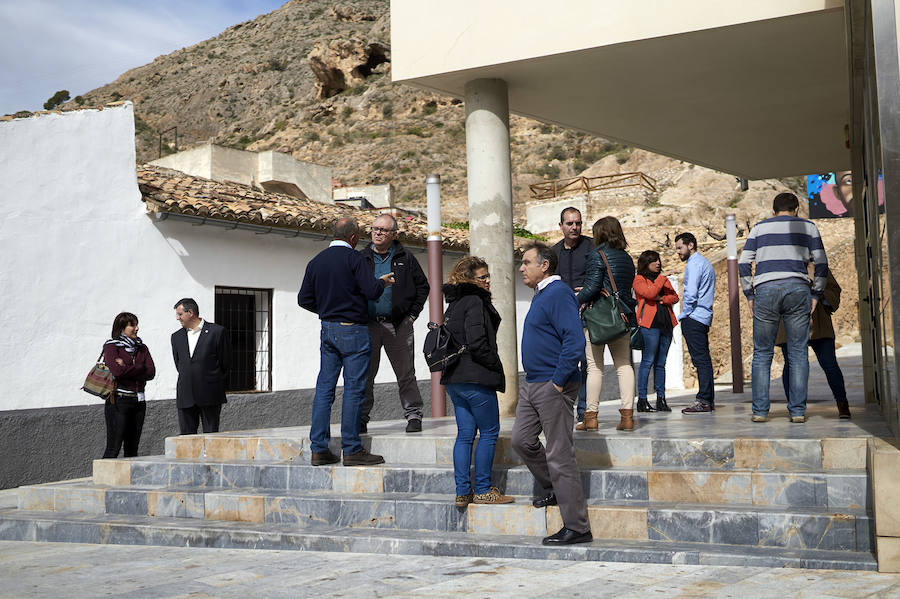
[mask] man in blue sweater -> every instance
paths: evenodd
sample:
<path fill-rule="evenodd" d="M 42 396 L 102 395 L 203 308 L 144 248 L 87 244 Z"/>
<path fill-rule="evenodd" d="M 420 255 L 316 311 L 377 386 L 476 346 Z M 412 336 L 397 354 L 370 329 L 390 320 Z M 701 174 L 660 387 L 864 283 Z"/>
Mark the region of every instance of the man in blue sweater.
<path fill-rule="evenodd" d="M 341 428 L 343 459 L 344 466 L 363 466 L 384 463 L 383 457 L 369 453 L 361 444 L 359 429 L 361 407 L 363 400 L 371 349 L 368 327 L 368 300 L 376 300 L 394 280 L 393 272 L 376 279 L 362 256 L 354 250 L 359 240 L 359 228 L 355 219 L 347 217 L 338 220 L 334 227 L 334 241 L 308 263 L 298 297 L 298 305 L 317 314 L 321 321 L 320 351 L 321 359 L 313 404 L 310 434 L 312 466 L 337 463 L 341 459 L 329 450 L 331 409 L 335 399 L 335 387 L 342 368 L 344 373 L 344 389 L 342 403 Z"/>
<path fill-rule="evenodd" d="M 584 351 L 585 338 L 574 293 L 555 273 L 558 261 L 553 249 L 543 244 L 536 243 L 526 247 L 519 270 L 526 285 L 535 289 L 536 293 L 524 323 L 522 342 L 522 362 L 526 375 L 526 380 L 520 391 L 512 437 L 512 447 L 522 458 L 544 492 L 532 503 L 537 508 L 558 504 L 564 526 L 560 531 L 543 539 L 543 545 L 565 545 L 592 541 L 584 494 L 573 445 L 574 407 L 581 381 L 578 363 Z M 538 438 L 543 430 L 546 441 L 546 450 Z"/>
<path fill-rule="evenodd" d="M 808 349 L 810 315 L 815 309 L 827 282 L 828 264 L 819 230 L 811 221 L 798 217 L 799 201 L 793 193 L 785 192 L 777 195 L 773 201 L 774 217 L 762 221 L 753 227 L 747 238 L 738 263 L 740 281 L 752 315 L 754 350 L 752 366 L 752 422 L 766 422 L 770 408 L 769 385 L 771 363 L 780 321 L 784 322 L 790 366 L 788 410 L 793 423 L 805 423 L 809 368 Z M 810 261 L 815 265 L 811 290 L 807 267 Z"/>

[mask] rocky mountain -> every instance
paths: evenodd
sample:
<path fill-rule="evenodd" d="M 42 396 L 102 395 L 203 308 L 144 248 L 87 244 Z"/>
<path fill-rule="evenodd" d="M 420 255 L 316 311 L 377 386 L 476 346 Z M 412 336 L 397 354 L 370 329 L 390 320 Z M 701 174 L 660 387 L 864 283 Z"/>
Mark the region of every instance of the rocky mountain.
<path fill-rule="evenodd" d="M 176 128 L 179 149 L 207 141 L 248 150 L 276 149 L 303 160 L 331 166 L 337 179 L 346 184 L 393 183 L 397 203 L 405 208 L 424 209 L 426 173 L 441 173 L 444 219 L 467 221 L 464 109 L 463 101 L 390 82 L 389 0 L 358 0 L 336 3 L 325 0 L 291 0 L 273 12 L 233 26 L 214 38 L 160 57 L 149 64 L 128 71 L 108 85 L 80 95 L 68 107 L 128 99 L 135 103 L 138 162 L 157 159 L 163 135 L 162 153 L 173 152 Z M 734 177 L 607 140 L 512 115 L 511 134 L 515 221 L 524 226 L 526 203 L 533 200 L 528 184 L 577 175 L 595 176 L 641 171 L 655 180 L 655 192 L 595 194 L 592 214 L 585 214 L 587 230 L 592 219 L 610 212 L 622 220 L 634 256 L 648 248 L 662 252 L 665 270 L 681 268 L 670 245 L 679 230 L 694 230 L 705 252 L 721 250 L 725 213 L 735 213 L 742 235 L 749 225 L 770 214 L 773 195 L 788 188 L 803 196 L 803 179 L 751 181 L 748 191 L 741 191 Z M 858 340 L 855 270 L 852 261 L 853 221 L 840 220 L 821 225 L 827 251 L 835 254 L 835 271 L 848 296 L 836 323 L 840 344 Z M 727 285 L 717 285 L 717 321 L 711 342 L 717 375 L 729 371 Z M 749 368 L 749 333 L 744 332 L 745 366 Z M 550 230 L 550 241 L 559 236 Z"/>
<path fill-rule="evenodd" d="M 138 162 L 158 158 L 162 133 L 164 154 L 173 151 L 176 131 L 179 149 L 210 140 L 220 144 L 252 150 L 274 149 L 292 154 L 295 158 L 333 166 L 336 178 L 346 184 L 393 183 L 400 206 L 415 208 L 424 207 L 424 176 L 432 171 L 442 174 L 445 212 L 450 220 L 467 220 L 464 109 L 461 100 L 436 95 L 405 85 L 393 85 L 390 80 L 389 0 L 360 0 L 337 4 L 324 0 L 291 0 L 277 10 L 247 22 L 236 24 L 214 38 L 160 57 L 149 64 L 128 71 L 108 85 L 80 95 L 67 106 L 100 104 L 125 98 L 135 102 Z M 679 212 L 689 218 L 691 211 L 681 209 L 697 200 L 703 205 L 732 205 L 742 199 L 734 195 L 734 177 L 705 170 L 707 178 L 717 179 L 717 186 L 693 175 L 690 165 L 643 152 L 633 158 L 631 149 L 608 140 L 514 116 L 511 120 L 511 146 L 516 220 L 524 223 L 524 204 L 531 199 L 529 183 L 584 173 L 589 175 L 647 168 L 660 172 L 660 199 L 666 196 L 665 188 L 674 187 L 692 202 L 679 201 Z"/>

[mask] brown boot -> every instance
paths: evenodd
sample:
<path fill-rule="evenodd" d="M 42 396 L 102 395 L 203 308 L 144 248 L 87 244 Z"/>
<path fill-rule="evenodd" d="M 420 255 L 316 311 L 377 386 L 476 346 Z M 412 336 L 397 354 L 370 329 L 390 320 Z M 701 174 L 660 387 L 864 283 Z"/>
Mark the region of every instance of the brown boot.
<path fill-rule="evenodd" d="M 633 409 L 619 409 L 621 417 L 620 423 L 617 425 L 616 430 L 632 431 L 634 428 Z M 587 412 L 585 415 L 587 416 Z"/>
<path fill-rule="evenodd" d="M 584 420 L 575 427 L 575 430 L 583 431 L 584 430 L 598 430 L 598 411 L 586 411 L 584 414 Z"/>

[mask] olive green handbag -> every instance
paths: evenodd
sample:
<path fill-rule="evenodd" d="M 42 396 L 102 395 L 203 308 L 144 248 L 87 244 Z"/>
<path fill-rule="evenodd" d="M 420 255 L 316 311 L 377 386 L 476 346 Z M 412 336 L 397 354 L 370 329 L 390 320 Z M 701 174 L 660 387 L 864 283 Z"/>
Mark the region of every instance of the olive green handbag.
<path fill-rule="evenodd" d="M 588 333 L 591 344 L 606 344 L 619 338 L 630 331 L 628 322 L 617 297 L 618 293 L 609 263 L 604 253 L 600 250 L 599 253 L 606 267 L 607 272 L 614 293 L 609 294 L 605 289 L 601 290 L 601 297 L 589 305 L 582 313 L 582 321 Z"/>

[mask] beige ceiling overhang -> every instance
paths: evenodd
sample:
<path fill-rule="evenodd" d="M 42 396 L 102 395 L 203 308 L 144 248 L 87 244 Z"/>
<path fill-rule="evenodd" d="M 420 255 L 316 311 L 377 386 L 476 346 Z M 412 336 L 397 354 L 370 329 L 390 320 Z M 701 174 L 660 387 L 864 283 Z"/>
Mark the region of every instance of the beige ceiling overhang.
<path fill-rule="evenodd" d="M 394 79 L 463 99 L 466 81 L 481 78 L 500 78 L 508 83 L 510 112 L 593 134 L 749 179 L 783 177 L 850 168 L 844 128 L 849 120 L 849 91 L 843 3 L 831 0 L 742 3 L 701 1 L 616 3 L 614 12 L 603 11 L 614 3 L 573 1 L 553 4 L 541 3 L 546 19 L 529 18 L 529 11 L 539 4 L 531 1 L 486 3 L 487 21 L 504 14 L 509 17 L 492 28 L 457 11 L 478 9 L 475 2 L 392 1 L 392 55 Z M 438 26 L 428 34 L 413 28 L 413 12 L 429 12 Z"/>

